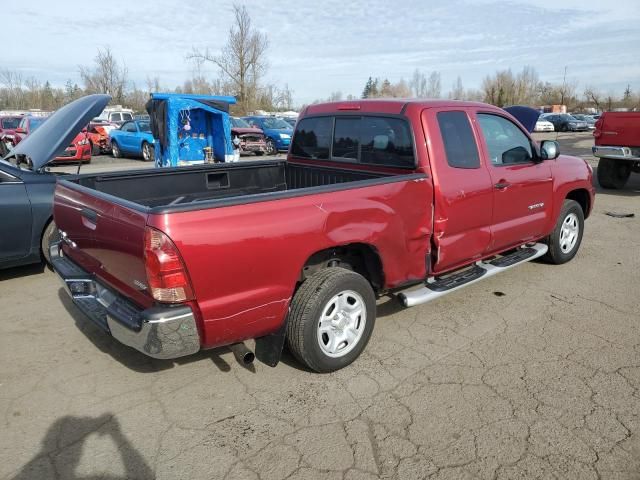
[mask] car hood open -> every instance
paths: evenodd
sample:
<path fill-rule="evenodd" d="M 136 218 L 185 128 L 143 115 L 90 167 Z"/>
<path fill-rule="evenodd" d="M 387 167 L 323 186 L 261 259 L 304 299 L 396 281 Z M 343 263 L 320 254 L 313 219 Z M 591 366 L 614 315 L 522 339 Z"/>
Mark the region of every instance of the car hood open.
<path fill-rule="evenodd" d="M 63 152 L 71 143 L 76 136 L 91 120 L 102 112 L 112 97 L 107 94 L 95 94 L 83 97 L 68 104 L 59 109 L 53 114 L 35 131 L 27 136 L 13 149 L 9 153 L 6 157 L 23 156 L 30 158 L 34 172 L 39 170 Z"/>
<path fill-rule="evenodd" d="M 532 133 L 535 128 L 535 125 L 541 113 L 537 110 L 530 107 L 516 105 L 503 109 L 514 117 L 526 128 L 529 133 Z"/>

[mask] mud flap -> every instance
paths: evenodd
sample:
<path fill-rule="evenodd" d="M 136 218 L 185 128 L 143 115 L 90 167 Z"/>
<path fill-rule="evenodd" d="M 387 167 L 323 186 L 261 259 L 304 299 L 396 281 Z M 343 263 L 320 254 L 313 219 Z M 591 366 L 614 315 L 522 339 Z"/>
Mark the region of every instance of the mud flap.
<path fill-rule="evenodd" d="M 256 358 L 263 363 L 271 367 L 277 366 L 281 357 L 286 334 L 286 318 L 281 327 L 274 333 L 255 339 L 256 346 L 255 351 Z"/>

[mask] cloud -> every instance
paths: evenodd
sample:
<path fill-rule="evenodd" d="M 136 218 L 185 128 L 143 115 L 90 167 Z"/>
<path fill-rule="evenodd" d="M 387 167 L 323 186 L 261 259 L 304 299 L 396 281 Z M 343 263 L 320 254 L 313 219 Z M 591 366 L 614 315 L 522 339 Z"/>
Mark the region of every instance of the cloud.
<path fill-rule="evenodd" d="M 466 87 L 477 87 L 484 76 L 498 69 L 511 68 L 517 71 L 525 65 L 534 66 L 544 80 L 560 81 L 566 65 L 570 76 L 582 86 L 590 84 L 621 91 L 628 82 L 640 89 L 640 67 L 637 62 L 640 30 L 628 27 L 640 23 L 640 1 L 628 0 L 607 3 L 593 0 L 514 0 L 510 1 L 476 0 L 383 2 L 374 0 L 345 0 L 245 2 L 255 25 L 270 36 L 268 81 L 290 84 L 299 103 L 328 96 L 331 91 L 359 94 L 368 76 L 388 77 L 392 81 L 409 77 L 414 69 L 442 71 L 444 89 L 460 75 Z M 12 19 L 4 27 L 5 38 L 16 38 L 21 47 L 3 51 L 4 66 L 60 85 L 68 78 L 78 82 L 78 65 L 90 64 L 98 48 L 109 45 L 117 58 L 126 63 L 132 80 L 142 85 L 147 77 L 159 76 L 163 85 L 173 87 L 189 77 L 192 66 L 184 59 L 193 46 L 218 51 L 224 43 L 232 20 L 232 1 L 196 2 L 111 0 L 107 9 L 76 0 L 61 3 L 44 0 L 30 0 L 27 6 L 14 3 L 4 6 L 5 17 Z"/>

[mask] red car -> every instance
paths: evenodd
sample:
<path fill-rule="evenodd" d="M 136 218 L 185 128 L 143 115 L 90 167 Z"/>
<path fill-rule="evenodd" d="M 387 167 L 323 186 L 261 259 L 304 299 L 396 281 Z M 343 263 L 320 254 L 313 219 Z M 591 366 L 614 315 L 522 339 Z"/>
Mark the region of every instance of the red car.
<path fill-rule="evenodd" d="M 251 162 L 100 174 L 57 180 L 53 212 L 62 240 L 51 249 L 52 264 L 79 310 L 116 339 L 154 358 L 174 358 L 227 344 L 246 362 L 254 355 L 238 342 L 256 339 L 255 357 L 270 365 L 277 364 L 285 340 L 295 357 L 312 371 L 329 372 L 352 363 L 366 347 L 376 322 L 376 296 L 395 295 L 407 307 L 430 301 L 534 259 L 542 257 L 554 265 L 570 261 L 578 252 L 587 219 L 595 203 L 591 167 L 581 158 L 559 155 L 558 142 L 547 140 L 539 144 L 529 136 L 536 122 L 521 121 L 496 106 L 471 102 L 386 99 L 311 105 L 300 115 L 286 161 Z"/>
<path fill-rule="evenodd" d="M 252 127 L 248 122 L 241 118 L 235 117 L 230 117 L 232 139 L 235 147 L 239 148 L 241 154 L 253 153 L 258 156 L 264 155 L 267 149 L 266 139 L 261 129 Z"/>
<path fill-rule="evenodd" d="M 14 146 L 13 142 L 15 135 L 15 130 L 18 126 L 22 118 L 21 116 L 0 116 L 0 157 L 6 156 L 10 148 Z"/>
<path fill-rule="evenodd" d="M 93 156 L 94 155 L 105 154 L 111 152 L 110 138 L 109 134 L 111 130 L 118 128 L 116 124 L 104 121 L 99 121 L 93 120 L 88 126 L 88 133 Z"/>
<path fill-rule="evenodd" d="M 54 159 L 51 163 L 75 163 L 80 162 L 89 163 L 91 159 L 91 149 L 90 140 L 86 133 L 86 129 L 82 132 L 78 133 L 72 141 L 71 145 L 59 156 Z M 14 147 L 20 143 L 20 141 L 37 129 L 49 118 L 47 117 L 24 116 L 15 130 L 12 146 Z"/>

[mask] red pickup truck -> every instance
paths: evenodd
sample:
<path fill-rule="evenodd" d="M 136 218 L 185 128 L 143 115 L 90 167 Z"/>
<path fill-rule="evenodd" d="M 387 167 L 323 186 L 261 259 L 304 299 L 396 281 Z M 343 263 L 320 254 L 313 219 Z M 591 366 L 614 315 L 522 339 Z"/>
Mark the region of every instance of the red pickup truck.
<path fill-rule="evenodd" d="M 256 339 L 255 356 L 269 365 L 277 364 L 285 341 L 298 360 L 314 371 L 325 372 L 345 367 L 359 356 L 371 336 L 376 316 L 376 296 L 396 293 L 405 306 L 421 304 L 540 256 L 557 265 L 571 260 L 580 247 L 584 224 L 595 202 L 591 167 L 581 158 L 559 156 L 558 143 L 547 140 L 538 145 L 520 123 L 503 109 L 480 103 L 445 101 L 370 100 L 311 105 L 300 116 L 286 161 L 250 161 L 231 164 L 68 176 L 57 183 L 53 212 L 63 241 L 51 247 L 52 263 L 76 305 L 93 321 L 119 341 L 155 358 L 173 358 L 228 344 L 247 361 L 253 356 L 240 341 Z"/>
<path fill-rule="evenodd" d="M 597 173 L 598 181 L 603 188 L 620 189 L 624 187 L 632 172 L 640 173 L 640 112 L 604 112 L 596 123 L 594 132 L 595 144 L 592 149 L 594 156 L 599 158 Z"/>

